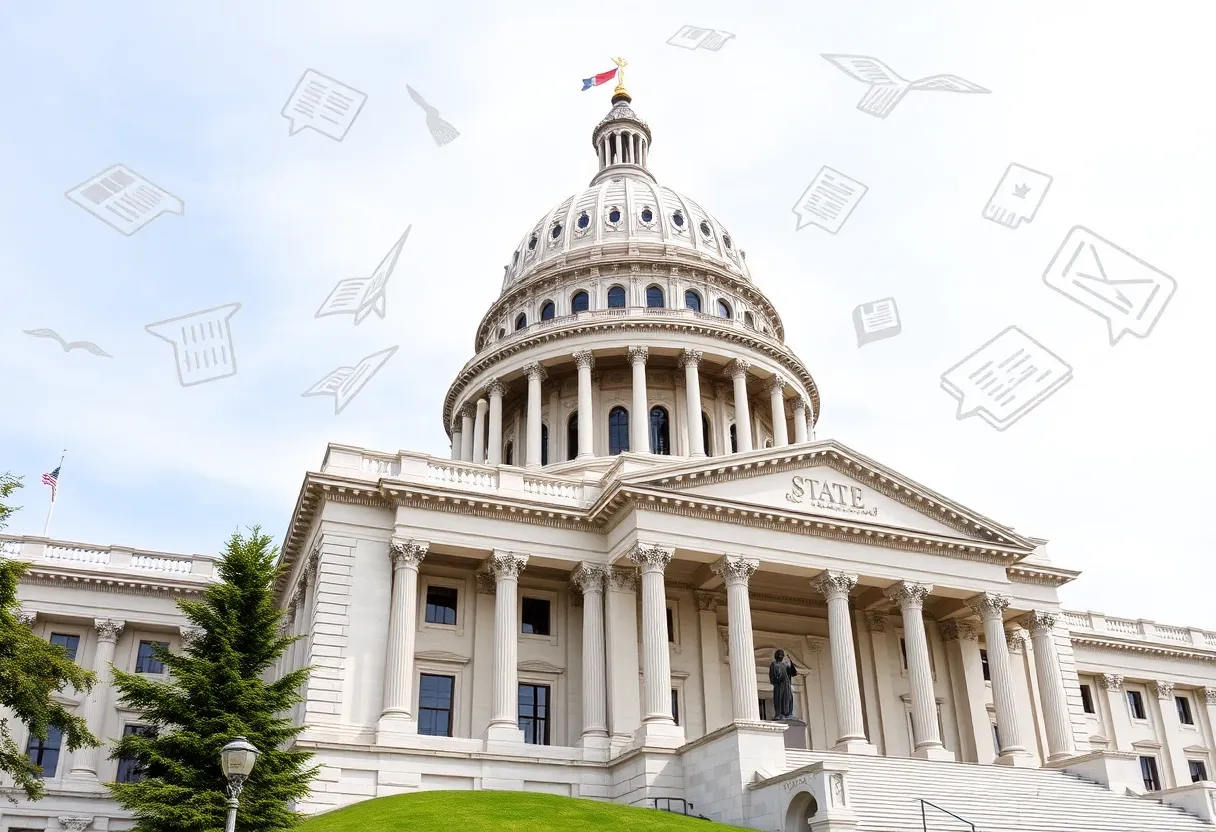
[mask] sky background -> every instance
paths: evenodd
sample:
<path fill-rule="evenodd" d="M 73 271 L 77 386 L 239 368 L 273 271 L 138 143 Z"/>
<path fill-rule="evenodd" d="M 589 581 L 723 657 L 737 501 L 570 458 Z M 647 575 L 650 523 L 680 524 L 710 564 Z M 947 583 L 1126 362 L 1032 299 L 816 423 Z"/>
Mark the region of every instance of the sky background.
<path fill-rule="evenodd" d="M 823 395 L 818 437 L 835 439 L 1024 534 L 1047 538 L 1054 563 L 1086 573 L 1060 592 L 1067 607 L 1216 629 L 1210 598 L 1213 548 L 1204 520 L 1212 511 L 1212 233 L 1216 187 L 1209 59 L 1213 6 L 1164 0 L 1147 6 L 1042 0 L 1013 4 L 962 2 L 497 4 L 493 3 L 8 3 L 0 7 L 0 67 L 7 82 L 0 146 L 9 162 L 0 196 L 0 467 L 26 478 L 8 534 L 41 534 L 50 491 L 38 482 L 68 448 L 51 537 L 175 552 L 214 552 L 234 529 L 260 523 L 280 541 L 306 470 L 319 468 L 327 442 L 450 455 L 440 409 L 448 384 L 472 353 L 476 324 L 500 290 L 504 264 L 537 219 L 594 175 L 590 131 L 610 107 L 611 85 L 580 93 L 580 79 L 611 68 L 610 55 L 625 55 L 633 106 L 655 133 L 649 165 L 660 179 L 708 208 L 747 252 L 752 276 L 782 314 L 789 344 L 807 362 Z M 1104 320 L 1044 285 L 1041 275 L 1071 228 L 1081 224 L 1176 279 L 1178 288 L 1151 335 L 1110 344 Z M 957 402 L 940 388 L 940 375 L 1008 325 L 1018 325 L 1073 366 L 1075 379 L 1006 431 L 956 416 Z M 178 385 L 171 345 L 144 332 L 145 324 L 232 302 L 237 375 L 188 388 Z M 119 162 L 185 201 L 184 216 L 166 214 L 127 238 L 68 200 L 63 193 Z M 990 89 L 988 96 L 913 91 L 883 120 L 855 109 L 865 89 L 819 56 L 824 52 L 875 56 L 909 79 L 950 72 Z M 309 129 L 290 136 L 282 106 L 309 67 L 365 92 L 369 99 L 341 143 Z M 338 279 L 368 274 L 409 225 L 414 227 L 388 288 L 387 318 L 312 317 Z M 798 225 L 791 208 L 824 164 L 864 182 L 870 190 L 837 235 Z M 1012 230 L 981 218 L 982 208 L 1011 161 L 1048 173 L 1055 179 L 1033 222 Z M 299 395 L 334 368 L 396 344 L 402 348 L 339 416 L 330 400 Z M 904 318 L 900 336 L 857 348 L 851 314 L 857 304 L 894 295 Z M 685 23 L 736 34 L 720 52 L 681 50 L 665 42 Z M 461 131 L 458 140 L 437 148 L 405 88 L 408 82 Z M 102 346 L 110 360 L 22 334 L 43 327 Z"/>

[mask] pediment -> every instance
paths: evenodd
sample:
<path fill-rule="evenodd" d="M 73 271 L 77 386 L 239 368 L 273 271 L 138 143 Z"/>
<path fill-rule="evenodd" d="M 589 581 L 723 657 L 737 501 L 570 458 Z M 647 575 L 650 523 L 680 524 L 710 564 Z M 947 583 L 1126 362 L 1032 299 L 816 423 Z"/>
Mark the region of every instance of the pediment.
<path fill-rule="evenodd" d="M 831 520 L 866 524 L 937 535 L 1008 544 L 1033 550 L 1034 544 L 1011 530 L 835 442 L 827 441 L 800 447 L 795 454 L 788 447 L 688 463 L 630 477 L 630 484 L 678 491 L 685 497 L 728 501 L 732 503 L 816 516 Z"/>

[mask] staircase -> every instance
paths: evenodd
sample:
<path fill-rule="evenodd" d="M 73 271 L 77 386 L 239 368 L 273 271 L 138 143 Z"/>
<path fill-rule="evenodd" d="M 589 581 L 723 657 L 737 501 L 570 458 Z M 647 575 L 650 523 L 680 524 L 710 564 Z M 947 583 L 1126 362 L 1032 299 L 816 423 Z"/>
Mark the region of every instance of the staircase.
<path fill-rule="evenodd" d="M 857 832 L 954 832 L 969 832 L 967 825 L 931 808 L 925 808 L 927 825 L 922 828 L 920 797 L 972 822 L 978 832 L 1216 832 L 1215 827 L 1186 812 L 1151 799 L 1119 794 L 1075 776 L 1051 769 L 1019 769 L 963 763 L 943 763 L 902 758 L 872 757 L 787 749 L 787 771 L 828 760 L 846 767 L 852 805 L 859 818 Z"/>

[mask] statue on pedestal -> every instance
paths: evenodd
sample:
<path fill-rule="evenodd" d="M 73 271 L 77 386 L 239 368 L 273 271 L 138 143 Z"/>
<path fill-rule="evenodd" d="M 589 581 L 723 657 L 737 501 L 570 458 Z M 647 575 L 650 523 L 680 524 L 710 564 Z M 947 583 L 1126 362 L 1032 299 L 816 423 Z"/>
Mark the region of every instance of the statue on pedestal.
<path fill-rule="evenodd" d="M 769 669 L 770 682 L 773 686 L 774 721 L 789 720 L 794 718 L 793 677 L 798 676 L 798 671 L 786 654 L 784 650 L 778 649 L 775 654 Z"/>

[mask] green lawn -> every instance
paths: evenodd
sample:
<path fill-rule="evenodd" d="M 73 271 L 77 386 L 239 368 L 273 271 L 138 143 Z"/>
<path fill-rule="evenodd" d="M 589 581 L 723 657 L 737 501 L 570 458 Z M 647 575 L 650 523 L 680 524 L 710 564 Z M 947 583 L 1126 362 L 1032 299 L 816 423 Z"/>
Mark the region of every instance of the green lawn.
<path fill-rule="evenodd" d="M 306 821 L 298 828 L 303 832 L 416 832 L 423 830 L 451 830 L 458 832 L 564 832 L 574 829 L 590 829 L 625 832 L 726 832 L 740 828 L 660 811 L 585 799 L 576 799 L 536 793 L 497 791 L 448 791 L 444 790 L 372 799 Z"/>

